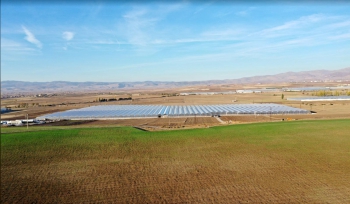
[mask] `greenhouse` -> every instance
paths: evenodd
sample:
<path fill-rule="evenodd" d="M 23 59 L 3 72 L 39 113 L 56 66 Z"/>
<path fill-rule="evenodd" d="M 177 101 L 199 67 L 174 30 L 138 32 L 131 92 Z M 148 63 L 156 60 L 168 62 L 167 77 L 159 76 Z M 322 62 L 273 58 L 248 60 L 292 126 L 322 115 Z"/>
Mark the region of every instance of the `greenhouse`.
<path fill-rule="evenodd" d="M 322 97 L 308 97 L 292 98 L 287 98 L 287 100 L 296 101 L 337 101 L 350 100 L 350 96 L 322 96 L 324 97 L 320 96 Z"/>
<path fill-rule="evenodd" d="M 70 120 L 93 119 L 111 119 L 134 118 L 170 117 L 206 116 L 220 116 L 227 115 L 250 114 L 306 114 L 310 113 L 309 111 L 297 108 L 276 104 L 227 104 L 225 105 L 176 105 L 172 106 L 160 105 L 105 105 L 86 107 L 87 108 L 76 109 L 44 115 L 37 118 L 39 120 L 43 120 L 47 119 L 51 120 L 72 119 Z"/>

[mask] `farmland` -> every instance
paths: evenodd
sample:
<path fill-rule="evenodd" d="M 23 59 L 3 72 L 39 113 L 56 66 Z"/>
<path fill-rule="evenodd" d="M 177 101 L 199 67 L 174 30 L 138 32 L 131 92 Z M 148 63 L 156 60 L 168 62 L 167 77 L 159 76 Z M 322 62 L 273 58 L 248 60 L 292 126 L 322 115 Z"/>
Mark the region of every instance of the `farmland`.
<path fill-rule="evenodd" d="M 123 98 L 130 97 L 130 94 L 105 94 L 103 95 L 90 93 L 52 96 L 48 97 L 32 97 L 10 98 L 2 99 L 1 103 L 2 107 L 11 107 L 13 111 L 1 114 L 2 120 L 11 120 L 24 119 L 28 113 L 30 119 L 57 112 L 93 106 L 104 105 L 207 105 L 230 104 L 253 104 L 274 103 L 316 112 L 318 114 L 296 115 L 290 117 L 294 119 L 334 119 L 349 118 L 350 114 L 349 101 L 341 101 L 327 102 L 323 101 L 313 102 L 291 101 L 285 99 L 288 98 L 301 97 L 310 96 L 314 92 L 301 93 L 303 92 L 272 92 L 245 94 L 211 95 L 199 95 L 177 96 L 165 96 L 160 93 L 154 92 L 147 92 L 137 96 L 132 96 L 132 100 L 111 101 L 103 102 L 97 102 L 95 98 L 104 98 L 108 99 L 115 98 Z M 258 122 L 254 116 L 251 121 L 247 121 L 247 118 L 243 118 L 242 122 Z M 179 92 L 184 90 L 173 90 L 173 93 Z M 121 125 L 129 122 L 120 121 L 114 123 L 122 122 Z M 262 117 L 259 121 L 265 121 Z M 162 123 L 160 127 L 167 125 Z M 283 93 L 284 99 L 280 98 Z M 217 90 L 221 92 L 226 90 Z M 140 122 L 131 122 L 135 124 Z M 28 105 L 23 107 L 20 105 Z"/>
<path fill-rule="evenodd" d="M 1 203 L 65 203 L 100 202 L 109 203 L 113 202 L 124 203 L 194 203 L 350 203 L 350 139 L 348 129 L 350 119 L 339 120 L 298 121 L 248 124 L 243 124 L 197 129 L 170 131 L 147 132 L 128 127 L 112 127 L 96 128 L 80 126 L 73 128 L 67 126 L 63 128 L 45 126 L 32 128 L 31 132 L 6 133 L 1 135 Z M 25 127 L 17 127 L 18 131 L 26 131 Z"/>

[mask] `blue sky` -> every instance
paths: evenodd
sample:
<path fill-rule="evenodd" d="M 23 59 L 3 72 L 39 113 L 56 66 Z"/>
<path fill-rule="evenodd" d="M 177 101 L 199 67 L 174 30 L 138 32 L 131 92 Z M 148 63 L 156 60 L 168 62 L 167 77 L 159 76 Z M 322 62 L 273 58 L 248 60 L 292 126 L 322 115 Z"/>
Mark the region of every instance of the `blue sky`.
<path fill-rule="evenodd" d="M 350 3 L 333 3 L 326 1 L 322 3 L 260 3 L 256 1 L 221 2 L 209 1 L 202 3 L 198 1 L 170 1 L 170 3 L 162 3 L 158 1 L 123 3 L 112 3 L 108 0 L 97 3 L 49 3 L 40 1 L 33 3 L 1 3 L 1 80 L 46 81 L 103 81 L 107 82 L 120 81 L 190 81 L 220 79 L 231 79 L 259 75 L 266 75 L 292 71 L 301 71 L 321 69 L 333 70 L 349 67 L 350 63 Z"/>

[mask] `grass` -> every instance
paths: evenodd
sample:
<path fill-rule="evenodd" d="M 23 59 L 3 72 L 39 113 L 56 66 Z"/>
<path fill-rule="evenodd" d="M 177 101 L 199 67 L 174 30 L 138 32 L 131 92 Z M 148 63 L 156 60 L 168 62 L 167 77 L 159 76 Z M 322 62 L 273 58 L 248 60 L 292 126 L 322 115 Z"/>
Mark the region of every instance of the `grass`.
<path fill-rule="evenodd" d="M 350 187 L 350 139 L 348 129 L 350 120 L 324 120 L 320 121 L 301 121 L 236 125 L 201 129 L 154 132 L 147 132 L 128 127 L 83 128 L 57 127 L 32 128 L 30 132 L 21 132 L 1 134 L 1 202 L 40 202 L 48 203 L 57 202 L 119 202 L 123 203 L 184 202 L 247 202 L 284 203 L 288 202 L 317 203 L 345 203 L 350 201 L 349 191 Z"/>

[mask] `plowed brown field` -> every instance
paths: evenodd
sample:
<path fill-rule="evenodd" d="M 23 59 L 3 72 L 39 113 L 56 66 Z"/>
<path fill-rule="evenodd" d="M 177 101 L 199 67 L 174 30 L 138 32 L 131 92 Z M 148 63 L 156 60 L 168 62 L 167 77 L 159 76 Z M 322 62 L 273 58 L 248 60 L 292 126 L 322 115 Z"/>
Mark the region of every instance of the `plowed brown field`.
<path fill-rule="evenodd" d="M 154 126 L 160 128 L 177 128 L 188 127 L 203 126 L 201 127 L 218 125 L 222 124 L 215 118 L 211 117 L 189 117 L 187 118 L 151 118 L 129 119 L 103 120 L 91 120 L 73 121 L 75 120 L 69 121 L 60 121 L 51 123 L 44 124 L 40 126 L 71 126 L 71 125 L 84 127 L 89 126 L 129 126 L 136 126 L 140 127 L 145 126 Z"/>

